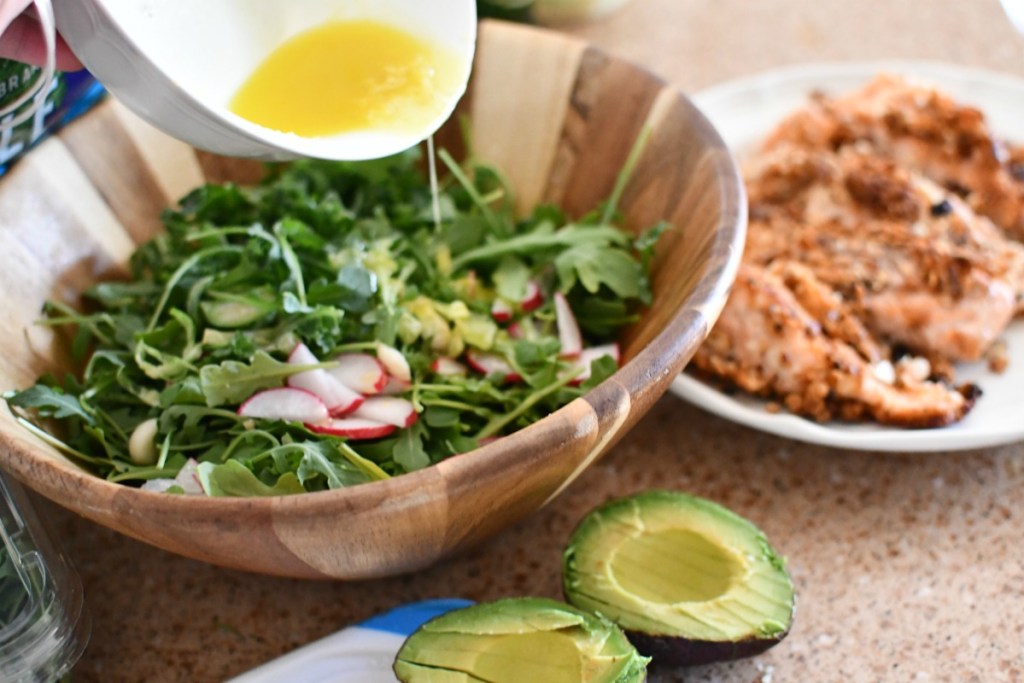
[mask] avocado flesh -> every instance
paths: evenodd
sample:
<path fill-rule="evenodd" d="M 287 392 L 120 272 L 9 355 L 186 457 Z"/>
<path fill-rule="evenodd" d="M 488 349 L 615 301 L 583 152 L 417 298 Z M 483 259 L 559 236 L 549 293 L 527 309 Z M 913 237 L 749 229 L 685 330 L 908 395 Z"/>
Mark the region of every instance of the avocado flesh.
<path fill-rule="evenodd" d="M 604 505 L 586 517 L 573 534 L 564 559 L 564 589 L 569 602 L 583 609 L 599 612 L 624 628 L 642 653 L 655 656 L 655 663 L 694 664 L 757 653 L 778 642 L 788 631 L 794 612 L 794 589 L 781 557 L 775 554 L 764 535 L 752 523 L 713 502 L 676 492 L 650 491 Z"/>
<path fill-rule="evenodd" d="M 394 670 L 399 679 L 407 683 L 521 683 L 525 681 L 543 681 L 547 683 L 639 683 L 644 680 L 647 660 L 639 655 L 618 627 L 606 620 L 555 601 L 537 598 L 516 598 L 476 605 L 441 616 L 425 624 L 407 639 L 396 659 Z"/>

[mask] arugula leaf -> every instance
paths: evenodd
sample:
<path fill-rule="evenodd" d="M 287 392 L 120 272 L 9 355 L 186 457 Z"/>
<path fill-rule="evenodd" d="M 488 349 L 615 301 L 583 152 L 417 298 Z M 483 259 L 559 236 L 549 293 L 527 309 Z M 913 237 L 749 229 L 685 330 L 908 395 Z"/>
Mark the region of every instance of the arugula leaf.
<path fill-rule="evenodd" d="M 11 405 L 19 408 L 36 410 L 40 416 L 60 419 L 74 416 L 79 418 L 87 424 L 92 426 L 96 423 L 94 417 L 84 410 L 77 397 L 65 393 L 58 387 L 52 387 L 41 384 L 37 384 L 24 390 L 8 392 L 3 395 L 4 399 Z"/>
<path fill-rule="evenodd" d="M 202 405 L 206 403 L 206 396 L 200 383 L 200 378 L 196 376 L 191 376 L 170 385 L 159 394 L 158 404 L 162 409 L 175 405 Z"/>
<path fill-rule="evenodd" d="M 424 411 L 423 420 L 429 427 L 437 428 L 444 427 L 452 427 L 458 425 L 460 421 L 460 411 L 453 408 L 434 405 L 429 407 Z"/>
<path fill-rule="evenodd" d="M 320 281 L 312 283 L 307 294 L 308 304 L 335 306 L 350 312 L 361 313 L 370 310 L 373 305 L 373 299 L 377 292 L 377 278 L 375 274 L 360 265 L 347 264 L 340 268 L 335 282 L 331 283 Z"/>
<path fill-rule="evenodd" d="M 317 442 L 309 441 L 284 444 L 270 452 L 279 469 L 295 471 L 302 485 L 308 485 L 313 479 L 322 478 L 326 483 L 328 488 L 334 489 L 380 479 L 384 479 L 389 476 L 372 462 L 355 453 L 343 442 L 333 438 Z"/>
<path fill-rule="evenodd" d="M 612 335 L 618 330 L 636 321 L 638 315 L 623 300 L 611 297 L 589 296 L 587 297 L 573 297 L 572 306 L 577 316 L 577 320 L 581 328 L 587 332 L 600 337 L 607 337 Z"/>
<path fill-rule="evenodd" d="M 206 222 L 216 224 L 250 222 L 256 219 L 251 195 L 233 183 L 228 183 L 221 185 L 207 184 L 192 191 L 180 201 L 181 214 L 187 216 L 196 222 L 202 223 Z"/>
<path fill-rule="evenodd" d="M 556 257 L 554 264 L 558 274 L 562 291 L 570 291 L 578 280 L 589 293 L 596 294 L 604 284 L 617 296 L 626 299 L 639 297 L 641 293 L 643 271 L 639 263 L 627 253 L 621 250 L 592 243 L 584 243 L 567 249 Z"/>
<path fill-rule="evenodd" d="M 111 308 L 130 305 L 160 293 L 160 288 L 156 283 L 149 281 L 119 282 L 114 281 L 98 283 L 89 288 L 83 295 Z"/>
<path fill-rule="evenodd" d="M 301 455 L 297 469 L 298 478 L 304 483 L 319 475 L 325 478 L 329 489 L 334 489 L 365 482 L 371 480 L 364 473 L 354 467 L 346 460 L 338 460 L 336 450 L 327 443 L 318 444 L 293 444 L 291 448 L 301 449 Z"/>
<path fill-rule="evenodd" d="M 309 233 L 308 228 L 296 220 L 285 218 L 274 225 L 273 231 L 278 240 L 283 260 L 289 271 L 289 280 L 288 284 L 294 288 L 296 297 L 302 306 L 306 307 L 306 291 L 303 272 L 297 255 L 290 244 L 290 235 L 299 235 L 301 240 L 303 234 Z"/>
<path fill-rule="evenodd" d="M 200 387 L 209 407 L 233 404 L 239 404 L 258 391 L 282 386 L 288 376 L 312 367 L 291 365 L 277 360 L 261 350 L 255 353 L 250 363 L 234 361 L 226 361 L 217 365 L 208 365 L 201 368 L 199 372 Z"/>
<path fill-rule="evenodd" d="M 210 462 L 201 462 L 197 467 L 199 476 L 205 491 L 212 496 L 271 496 L 304 493 L 305 489 L 295 474 L 287 471 L 279 477 L 273 486 L 265 484 L 250 470 L 237 460 L 229 460 L 221 465 Z"/>
<path fill-rule="evenodd" d="M 193 363 L 201 352 L 200 346 L 195 343 L 195 325 L 191 318 L 180 310 L 172 309 L 169 313 L 172 319 L 163 326 L 136 335 L 134 358 L 137 365 L 151 379 L 174 380 L 181 379 L 195 370 Z"/>
<path fill-rule="evenodd" d="M 511 302 L 518 302 L 526 298 L 527 286 L 532 274 L 530 268 L 521 260 L 510 255 L 501 259 L 492 276 L 495 286 L 498 295 Z"/>
<path fill-rule="evenodd" d="M 423 448 L 422 442 L 424 433 L 423 425 L 418 423 L 403 431 L 398 438 L 393 452 L 394 461 L 407 472 L 419 470 L 431 464 L 430 457 Z"/>
<path fill-rule="evenodd" d="M 618 370 L 618 365 L 612 357 L 606 355 L 598 358 L 591 362 L 591 376 L 581 384 L 581 390 L 587 391 L 595 387 L 612 375 Z"/>

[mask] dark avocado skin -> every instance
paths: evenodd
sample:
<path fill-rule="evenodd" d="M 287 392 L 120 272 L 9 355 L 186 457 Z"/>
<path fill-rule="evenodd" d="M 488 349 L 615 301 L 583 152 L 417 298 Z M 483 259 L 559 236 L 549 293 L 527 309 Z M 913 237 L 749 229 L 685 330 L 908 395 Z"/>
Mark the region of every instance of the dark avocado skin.
<path fill-rule="evenodd" d="M 651 668 L 686 667 L 728 661 L 755 656 L 764 652 L 777 644 L 787 635 L 788 631 L 766 638 L 748 638 L 736 641 L 699 641 L 670 636 L 660 636 L 634 631 L 626 631 L 627 638 L 642 655 L 652 657 Z"/>

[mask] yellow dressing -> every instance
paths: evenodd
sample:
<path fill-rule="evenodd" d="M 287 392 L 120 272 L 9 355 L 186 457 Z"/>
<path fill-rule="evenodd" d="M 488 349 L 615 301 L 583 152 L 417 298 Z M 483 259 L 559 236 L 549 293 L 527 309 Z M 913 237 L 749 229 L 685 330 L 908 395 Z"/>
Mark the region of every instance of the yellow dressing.
<path fill-rule="evenodd" d="M 420 132 L 439 116 L 464 82 L 464 67 L 455 55 L 401 30 L 372 20 L 329 22 L 293 37 L 278 47 L 255 70 L 230 101 L 229 109 L 240 116 L 265 127 L 306 137 L 319 137 L 359 131 L 404 134 Z"/>

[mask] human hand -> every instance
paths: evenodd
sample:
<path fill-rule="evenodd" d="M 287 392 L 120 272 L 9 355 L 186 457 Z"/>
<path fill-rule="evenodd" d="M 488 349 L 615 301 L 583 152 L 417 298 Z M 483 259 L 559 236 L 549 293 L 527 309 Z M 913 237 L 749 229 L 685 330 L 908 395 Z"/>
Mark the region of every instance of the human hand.
<path fill-rule="evenodd" d="M 8 58 L 31 64 L 42 65 L 46 63 L 46 47 L 40 24 L 31 6 L 33 0 L 0 0 L 0 58 Z M 82 68 L 82 64 L 59 35 L 56 38 L 56 69 L 64 71 L 74 71 Z"/>

